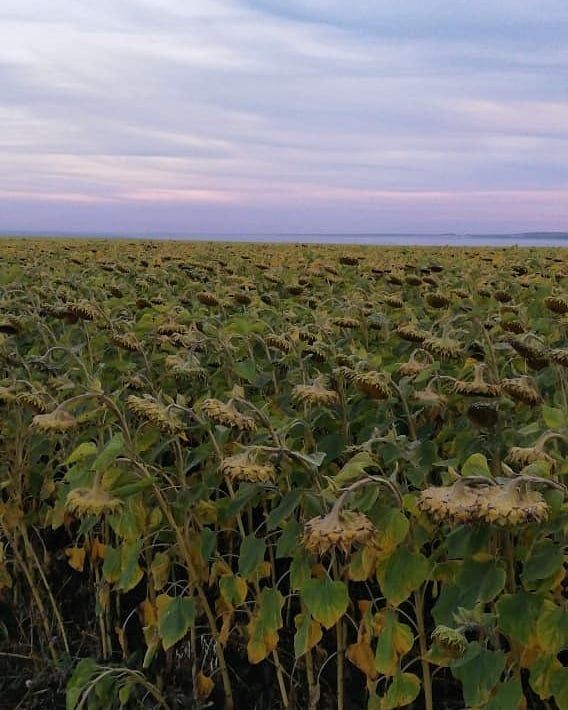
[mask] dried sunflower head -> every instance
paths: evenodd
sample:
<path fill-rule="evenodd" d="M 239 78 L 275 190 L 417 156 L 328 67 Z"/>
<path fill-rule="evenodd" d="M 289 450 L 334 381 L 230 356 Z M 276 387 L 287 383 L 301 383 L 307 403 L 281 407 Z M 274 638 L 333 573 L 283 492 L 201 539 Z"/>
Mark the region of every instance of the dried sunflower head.
<path fill-rule="evenodd" d="M 181 380 L 196 380 L 203 381 L 207 379 L 207 371 L 202 367 L 197 356 L 191 354 L 186 357 L 175 355 L 167 356 L 164 364 L 167 370 L 171 371 L 175 378 Z"/>
<path fill-rule="evenodd" d="M 291 344 L 290 339 L 286 337 L 274 334 L 270 334 L 265 337 L 265 342 L 268 347 L 273 348 L 287 354 L 291 351 Z"/>
<path fill-rule="evenodd" d="M 396 328 L 396 332 L 402 339 L 410 342 L 421 343 L 429 336 L 429 333 L 420 329 L 415 323 L 407 323 L 405 324 L 399 324 Z"/>
<path fill-rule="evenodd" d="M 345 555 L 349 555 L 353 547 L 369 542 L 376 532 L 374 525 L 367 516 L 362 513 L 353 511 L 337 511 L 333 510 L 325 516 L 317 516 L 308 521 L 304 526 L 303 543 L 307 550 L 321 557 L 333 549 L 342 550 Z"/>
<path fill-rule="evenodd" d="M 179 417 L 178 413 L 167 407 L 150 395 L 146 394 L 141 397 L 133 395 L 129 395 L 126 400 L 126 407 L 138 418 L 154 426 L 160 431 L 167 434 L 182 434 L 184 426 Z"/>
<path fill-rule="evenodd" d="M 486 383 L 484 377 L 484 372 L 487 369 L 485 363 L 477 363 L 474 368 L 474 377 L 473 381 L 469 381 L 457 380 L 454 385 L 454 392 L 469 396 L 495 397 L 499 396 L 501 389 L 499 385 Z"/>
<path fill-rule="evenodd" d="M 398 370 L 401 375 L 409 377 L 415 377 L 426 369 L 431 361 L 431 357 L 430 362 L 419 359 L 418 355 L 421 353 L 430 357 L 429 354 L 424 351 L 416 350 L 411 353 L 408 361 L 399 365 Z"/>
<path fill-rule="evenodd" d="M 546 308 L 552 312 L 562 315 L 568 313 L 568 301 L 564 298 L 556 296 L 547 296 L 543 302 Z"/>
<path fill-rule="evenodd" d="M 548 506 L 540 493 L 530 489 L 526 483 L 521 480 L 513 479 L 502 486 L 486 489 L 481 496 L 482 506 L 480 514 L 484 521 L 488 523 L 505 527 L 513 527 L 530 523 L 541 523 L 547 520 L 549 512 Z"/>
<path fill-rule="evenodd" d="M 65 306 L 66 311 L 73 316 L 82 320 L 93 321 L 98 317 L 99 313 L 98 309 L 92 304 L 86 301 L 67 303 Z"/>
<path fill-rule="evenodd" d="M 568 348 L 556 348 L 548 351 L 548 356 L 551 361 L 556 364 L 564 367 L 568 367 Z"/>
<path fill-rule="evenodd" d="M 212 307 L 220 305 L 220 301 L 218 297 L 214 294 L 210 292 L 201 292 L 196 295 L 197 299 L 201 304 Z"/>
<path fill-rule="evenodd" d="M 276 471 L 273 465 L 269 462 L 263 463 L 258 462 L 250 451 L 224 458 L 220 466 L 221 473 L 234 483 L 245 481 L 253 483 L 266 483 L 273 482 L 276 477 Z"/>
<path fill-rule="evenodd" d="M 48 409 L 48 401 L 46 395 L 36 392 L 22 392 L 16 395 L 16 401 L 26 407 L 38 413 L 43 414 L 47 413 Z"/>
<path fill-rule="evenodd" d="M 188 334 L 189 330 L 188 326 L 184 324 L 179 323 L 174 320 L 168 320 L 158 326 L 157 331 L 158 335 L 166 335 L 168 336 L 176 334 L 184 335 Z"/>
<path fill-rule="evenodd" d="M 80 517 L 86 515 L 99 516 L 105 514 L 113 514 L 119 511 L 122 506 L 122 500 L 112 496 L 99 485 L 96 483 L 92 488 L 84 487 L 76 488 L 70 491 L 67 496 L 65 506 L 68 511 Z"/>
<path fill-rule="evenodd" d="M 504 379 L 501 383 L 502 390 L 514 400 L 522 402 L 531 406 L 535 406 L 543 402 L 542 397 L 536 388 L 532 379 L 526 376 Z"/>
<path fill-rule="evenodd" d="M 109 336 L 109 340 L 116 346 L 122 349 L 132 352 L 142 352 L 142 346 L 136 337 L 134 333 L 124 333 L 124 334 L 113 332 Z"/>
<path fill-rule="evenodd" d="M 444 294 L 440 292 L 431 292 L 426 295 L 425 300 L 428 305 L 434 308 L 444 308 L 450 305 L 451 301 L 449 297 Z"/>
<path fill-rule="evenodd" d="M 449 487 L 431 487 L 422 491 L 418 502 L 419 509 L 426 513 L 433 521 L 440 523 L 446 521 L 456 524 L 476 523 L 479 519 L 480 499 L 480 492 L 484 487 L 477 489 L 470 485 L 466 478 L 461 478 Z"/>
<path fill-rule="evenodd" d="M 393 295 L 384 297 L 384 303 L 392 308 L 397 309 L 404 307 L 404 300 L 399 296 Z"/>
<path fill-rule="evenodd" d="M 444 625 L 438 625 L 432 633 L 431 637 L 440 650 L 448 656 L 452 658 L 459 658 L 463 656 L 467 648 L 468 644 L 467 640 L 463 633 L 457 629 L 453 629 Z"/>
<path fill-rule="evenodd" d="M 355 374 L 353 381 L 358 390 L 364 394 L 374 399 L 380 400 L 387 399 L 392 395 L 392 387 L 388 376 L 383 373 L 376 371 L 369 371 Z"/>
<path fill-rule="evenodd" d="M 339 402 L 339 396 L 337 392 L 326 387 L 326 380 L 322 375 L 314 380 L 312 384 L 308 385 L 297 385 L 293 388 L 291 397 L 293 401 L 314 406 L 336 406 Z"/>
<path fill-rule="evenodd" d="M 423 347 L 432 354 L 439 357 L 443 360 L 454 359 L 463 354 L 464 350 L 464 344 L 448 336 L 436 336 L 430 335 L 423 340 Z"/>
<path fill-rule="evenodd" d="M 76 427 L 78 423 L 74 416 L 62 408 L 57 408 L 51 412 L 34 416 L 31 424 L 33 428 L 46 433 L 55 432 L 64 432 Z"/>
<path fill-rule="evenodd" d="M 201 405 L 201 411 L 211 421 L 216 424 L 242 431 L 254 431 L 256 428 L 256 423 L 253 418 L 240 412 L 230 403 L 224 403 L 216 399 L 205 399 Z"/>
<path fill-rule="evenodd" d="M 349 317 L 337 317 L 332 320 L 333 324 L 338 327 L 348 329 L 354 329 L 359 327 L 360 323 L 357 319 Z"/>

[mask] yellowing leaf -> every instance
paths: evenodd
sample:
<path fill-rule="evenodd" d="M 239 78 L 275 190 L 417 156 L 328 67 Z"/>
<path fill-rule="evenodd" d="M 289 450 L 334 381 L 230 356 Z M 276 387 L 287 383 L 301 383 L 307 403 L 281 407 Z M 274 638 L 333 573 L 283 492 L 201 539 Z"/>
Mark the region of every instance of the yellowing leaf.
<path fill-rule="evenodd" d="M 214 682 L 211 678 L 207 676 L 201 671 L 198 671 L 196 679 L 196 687 L 195 689 L 197 697 L 201 700 L 205 700 L 211 693 L 214 688 Z"/>
<path fill-rule="evenodd" d="M 294 637 L 295 658 L 297 659 L 304 655 L 318 644 L 322 637 L 322 631 L 319 623 L 311 618 L 309 614 L 299 614 L 295 616 L 294 621 L 297 632 Z"/>
<path fill-rule="evenodd" d="M 346 653 L 346 657 L 358 668 L 366 675 L 369 680 L 374 680 L 378 677 L 378 673 L 375 667 L 375 659 L 373 651 L 369 642 L 365 640 L 363 640 L 348 646 Z"/>
<path fill-rule="evenodd" d="M 84 564 L 85 560 L 86 552 L 85 548 L 72 547 L 65 549 L 65 553 L 68 559 L 68 562 L 71 567 L 77 571 L 82 572 L 84 568 Z"/>
<path fill-rule="evenodd" d="M 166 552 L 157 552 L 154 556 L 150 567 L 155 589 L 159 591 L 165 586 L 169 579 L 170 563 L 170 558 Z"/>

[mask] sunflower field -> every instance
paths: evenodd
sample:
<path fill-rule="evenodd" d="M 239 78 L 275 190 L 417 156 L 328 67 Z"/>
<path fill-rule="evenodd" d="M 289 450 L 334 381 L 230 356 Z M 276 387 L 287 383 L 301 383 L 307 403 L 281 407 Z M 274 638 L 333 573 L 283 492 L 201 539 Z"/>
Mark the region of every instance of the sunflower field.
<path fill-rule="evenodd" d="M 558 249 L 489 249 L 240 244 L 103 240 L 2 240 L 0 248 L 0 707 L 80 710 L 218 708 L 225 710 L 388 710 L 394 708 L 568 709 L 567 501 L 568 392 L 568 253 Z"/>

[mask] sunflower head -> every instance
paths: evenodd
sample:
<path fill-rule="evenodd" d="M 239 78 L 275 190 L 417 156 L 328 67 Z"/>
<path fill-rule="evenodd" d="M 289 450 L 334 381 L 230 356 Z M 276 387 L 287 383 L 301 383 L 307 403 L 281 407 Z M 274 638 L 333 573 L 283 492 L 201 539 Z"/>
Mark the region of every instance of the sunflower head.
<path fill-rule="evenodd" d="M 423 346 L 427 351 L 443 360 L 455 359 L 461 356 L 464 350 L 464 344 L 448 336 L 438 336 L 430 335 L 424 339 Z"/>
<path fill-rule="evenodd" d="M 568 313 L 568 301 L 564 298 L 556 296 L 549 296 L 544 299 L 544 304 L 547 309 L 554 313 L 561 315 Z"/>
<path fill-rule="evenodd" d="M 219 298 L 214 294 L 210 292 L 201 292 L 196 295 L 197 300 L 202 304 L 211 307 L 219 306 L 220 302 Z"/>
<path fill-rule="evenodd" d="M 240 412 L 230 403 L 224 403 L 219 400 L 210 398 L 205 400 L 201 404 L 201 411 L 213 423 L 244 432 L 246 431 L 251 432 L 256 430 L 256 423 L 253 418 Z"/>
<path fill-rule="evenodd" d="M 146 394 L 141 397 L 133 395 L 128 396 L 126 400 L 126 406 L 139 419 L 152 425 L 162 432 L 168 434 L 182 434 L 184 426 L 176 412 L 164 405 L 151 395 Z"/>
<path fill-rule="evenodd" d="M 243 453 L 234 455 L 223 459 L 220 466 L 221 473 L 234 483 L 242 482 L 261 483 L 261 484 L 273 482 L 276 476 L 276 471 L 273 465 L 268 462 L 262 463 L 256 460 L 256 457 L 248 450 Z"/>
<path fill-rule="evenodd" d="M 474 379 L 471 381 L 457 380 L 454 385 L 454 391 L 459 394 L 470 396 L 495 397 L 500 395 L 501 389 L 499 385 L 485 382 L 484 373 L 487 369 L 485 363 L 476 363 L 474 369 Z"/>
<path fill-rule="evenodd" d="M 466 637 L 459 630 L 448 627 L 444 625 L 438 625 L 432 633 L 431 637 L 439 649 L 448 656 L 455 659 L 462 657 L 467 649 L 468 643 Z"/>
<path fill-rule="evenodd" d="M 117 347 L 132 352 L 142 352 L 142 346 L 136 337 L 134 333 L 122 333 L 112 332 L 109 336 L 109 340 Z"/>
<path fill-rule="evenodd" d="M 112 496 L 99 485 L 95 484 L 92 488 L 84 487 L 76 488 L 70 491 L 67 496 L 65 506 L 68 511 L 80 517 L 89 515 L 96 516 L 107 514 L 113 514 L 119 511 L 122 506 L 122 500 Z"/>
<path fill-rule="evenodd" d="M 353 381 L 358 390 L 369 397 L 379 400 L 388 399 L 392 393 L 392 388 L 388 376 L 383 373 L 376 371 L 369 371 L 355 374 Z"/>
<path fill-rule="evenodd" d="M 549 512 L 548 506 L 540 493 L 530 489 L 522 479 L 514 479 L 501 486 L 484 490 L 481 499 L 482 504 L 481 511 L 481 516 L 486 523 L 506 527 L 513 527 L 525 525 L 531 523 L 542 523 L 547 520 Z"/>
<path fill-rule="evenodd" d="M 374 525 L 367 516 L 362 513 L 353 511 L 332 511 L 325 516 L 317 516 L 308 521 L 304 526 L 303 543 L 308 551 L 321 557 L 334 549 L 341 550 L 345 555 L 349 555 L 353 547 L 368 543 L 376 532 Z"/>
<path fill-rule="evenodd" d="M 74 416 L 62 408 L 57 408 L 51 412 L 34 416 L 32 420 L 32 427 L 39 431 L 47 433 L 61 433 L 67 431 L 76 427 L 78 423 Z"/>
<path fill-rule="evenodd" d="M 423 343 L 425 339 L 429 336 L 429 333 L 420 329 L 416 323 L 409 322 L 411 323 L 399 324 L 396 328 L 396 333 L 404 340 L 416 343 Z"/>
<path fill-rule="evenodd" d="M 325 377 L 321 376 L 314 380 L 312 384 L 308 385 L 296 385 L 292 391 L 292 398 L 295 402 L 315 406 L 336 406 L 339 402 L 339 396 L 337 392 L 326 387 L 327 383 Z"/>
<path fill-rule="evenodd" d="M 445 308 L 450 305 L 451 301 L 449 297 L 444 294 L 440 292 L 429 292 L 425 298 L 426 302 L 430 307 L 438 309 Z"/>
<path fill-rule="evenodd" d="M 531 406 L 536 406 L 542 402 L 542 396 L 536 388 L 533 379 L 525 376 L 504 379 L 501 383 L 501 387 L 502 391 L 516 401 L 522 402 Z"/>

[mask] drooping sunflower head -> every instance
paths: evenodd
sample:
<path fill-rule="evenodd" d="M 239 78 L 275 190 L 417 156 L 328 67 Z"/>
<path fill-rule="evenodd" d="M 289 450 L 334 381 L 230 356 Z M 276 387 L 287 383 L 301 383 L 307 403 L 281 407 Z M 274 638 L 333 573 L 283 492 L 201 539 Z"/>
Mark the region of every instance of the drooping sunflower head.
<path fill-rule="evenodd" d="M 221 402 L 220 400 L 210 398 L 205 400 L 201 404 L 201 412 L 213 423 L 240 431 L 247 432 L 255 431 L 256 427 L 256 422 L 252 417 L 244 414 L 237 410 L 233 404 Z"/>
<path fill-rule="evenodd" d="M 303 544 L 308 551 L 321 557 L 335 549 L 340 550 L 347 556 L 354 547 L 366 544 L 375 535 L 376 530 L 370 519 L 361 512 L 343 510 L 339 512 L 333 511 L 325 516 L 315 516 L 304 525 Z"/>
<path fill-rule="evenodd" d="M 448 336 L 440 336 L 430 335 L 424 339 L 423 346 L 427 351 L 443 360 L 455 359 L 461 356 L 464 351 L 464 345 L 463 343 Z"/>
<path fill-rule="evenodd" d="M 440 523 L 446 521 L 455 524 L 475 523 L 479 521 L 480 499 L 480 492 L 484 487 L 478 488 L 468 485 L 467 479 L 461 478 L 451 485 L 446 487 L 430 487 L 422 491 L 418 503 L 419 509 L 426 513 L 434 522 Z"/>
<path fill-rule="evenodd" d="M 185 428 L 179 416 L 178 412 L 164 405 L 151 395 L 146 394 L 141 397 L 133 395 L 129 395 L 126 400 L 126 407 L 138 418 L 152 425 L 162 432 L 168 434 L 181 434 Z"/>
<path fill-rule="evenodd" d="M 215 307 L 220 305 L 220 301 L 218 297 L 214 294 L 210 292 L 201 292 L 196 295 L 197 300 L 202 304 L 211 307 Z"/>
<path fill-rule="evenodd" d="M 74 428 L 78 425 L 77 419 L 63 408 L 57 408 L 51 412 L 43 414 L 39 414 L 33 417 L 31 425 L 36 430 L 47 433 L 61 433 Z"/>
<path fill-rule="evenodd" d="M 540 392 L 537 390 L 533 379 L 526 376 L 522 376 L 514 378 L 506 378 L 501 383 L 501 390 L 516 401 L 522 402 L 531 406 L 535 406 L 539 404 L 543 401 Z"/>
<path fill-rule="evenodd" d="M 438 309 L 445 308 L 450 305 L 451 299 L 446 295 L 440 292 L 429 292 L 425 298 L 426 302 L 430 307 Z"/>
<path fill-rule="evenodd" d="M 452 658 L 459 658 L 463 656 L 467 648 L 468 644 L 467 640 L 462 632 L 444 625 L 438 625 L 431 634 L 431 638 L 439 649 L 446 655 Z"/>
<path fill-rule="evenodd" d="M 419 328 L 417 324 L 410 322 L 412 323 L 399 324 L 396 328 L 396 333 L 404 340 L 416 343 L 423 343 L 426 338 L 429 337 L 429 333 Z"/>
<path fill-rule="evenodd" d="M 389 377 L 385 374 L 377 371 L 368 371 L 355 374 L 353 381 L 358 390 L 364 394 L 374 399 L 380 400 L 387 399 L 392 395 L 392 388 Z"/>
<path fill-rule="evenodd" d="M 132 352 L 142 352 L 142 346 L 134 333 L 122 333 L 112 332 L 109 336 L 109 340 L 117 347 Z"/>
<path fill-rule="evenodd" d="M 89 515 L 96 516 L 107 514 L 113 514 L 117 512 L 121 509 L 123 503 L 121 499 L 112 496 L 99 485 L 95 484 L 92 488 L 84 487 L 76 488 L 70 491 L 67 496 L 65 506 L 68 511 L 80 517 Z"/>
<path fill-rule="evenodd" d="M 292 391 L 292 400 L 298 403 L 314 406 L 336 406 L 339 402 L 339 396 L 337 392 L 328 388 L 326 378 L 321 376 L 314 380 L 312 384 L 306 385 L 296 385 Z"/>
<path fill-rule="evenodd" d="M 486 523 L 506 527 L 513 527 L 525 525 L 531 523 L 543 523 L 548 519 L 549 509 L 547 504 L 543 497 L 538 491 L 530 489 L 527 484 L 520 480 L 513 479 L 501 486 L 485 490 L 481 498 L 482 503 L 481 516 Z"/>
<path fill-rule="evenodd" d="M 454 392 L 468 396 L 498 397 L 502 391 L 499 385 L 487 383 L 484 378 L 484 373 L 488 367 L 483 363 L 476 363 L 474 367 L 474 379 L 471 381 L 457 380 L 454 385 Z"/>
<path fill-rule="evenodd" d="M 273 482 L 276 477 L 276 469 L 269 461 L 263 462 L 259 461 L 252 451 L 248 450 L 246 451 L 223 459 L 220 466 L 221 473 L 229 479 L 232 483 L 247 482 L 263 484 Z"/>
<path fill-rule="evenodd" d="M 547 296 L 543 302 L 546 308 L 552 312 L 561 315 L 568 313 L 568 300 L 562 297 L 556 296 Z"/>

